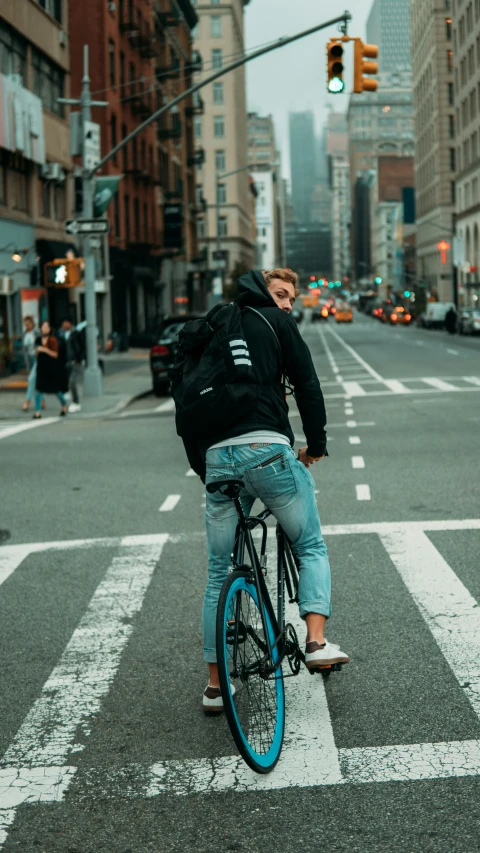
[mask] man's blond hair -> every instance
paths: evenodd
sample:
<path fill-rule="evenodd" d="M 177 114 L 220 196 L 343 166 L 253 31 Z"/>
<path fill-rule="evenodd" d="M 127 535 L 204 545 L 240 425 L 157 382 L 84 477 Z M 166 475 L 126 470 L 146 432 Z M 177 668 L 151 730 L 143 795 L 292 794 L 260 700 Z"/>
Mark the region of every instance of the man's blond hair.
<path fill-rule="evenodd" d="M 279 268 L 271 270 L 261 270 L 267 287 L 271 281 L 275 279 L 279 279 L 283 281 L 294 285 L 295 291 L 295 295 L 299 296 L 300 292 L 298 285 L 298 274 L 288 268 L 283 269 Z"/>

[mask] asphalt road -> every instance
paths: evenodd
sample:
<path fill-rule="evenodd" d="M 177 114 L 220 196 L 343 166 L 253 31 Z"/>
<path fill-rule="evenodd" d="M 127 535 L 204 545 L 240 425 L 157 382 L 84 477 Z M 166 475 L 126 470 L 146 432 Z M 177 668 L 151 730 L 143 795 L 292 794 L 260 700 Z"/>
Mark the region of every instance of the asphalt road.
<path fill-rule="evenodd" d="M 6 853 L 205 853 L 214 849 L 244 853 L 377 853 L 477 853 L 480 849 L 480 508 L 478 445 L 480 414 L 480 341 L 410 328 L 391 329 L 357 314 L 353 325 L 303 325 L 324 390 L 329 421 L 329 458 L 314 467 L 318 504 L 332 565 L 334 611 L 327 635 L 351 654 L 352 663 L 325 683 L 305 673 L 287 682 L 287 724 L 284 751 L 275 772 L 261 779 L 243 770 L 224 719 L 204 719 L 200 706 L 205 683 L 200 618 L 206 568 L 202 485 L 189 471 L 167 399 L 145 398 L 115 418 L 47 424 L 0 438 L 3 495 L 0 529 L 0 847 Z M 302 423 L 293 405 L 292 423 L 300 444 Z"/>

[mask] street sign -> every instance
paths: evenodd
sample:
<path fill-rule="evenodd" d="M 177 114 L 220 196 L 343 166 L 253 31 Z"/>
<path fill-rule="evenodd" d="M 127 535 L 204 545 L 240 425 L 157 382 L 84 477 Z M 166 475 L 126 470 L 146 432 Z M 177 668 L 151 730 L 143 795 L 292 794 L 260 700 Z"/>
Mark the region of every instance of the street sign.
<path fill-rule="evenodd" d="M 83 136 L 83 168 L 90 170 L 95 168 L 101 159 L 100 138 L 100 125 L 96 123 L 87 120 L 84 121 Z"/>
<path fill-rule="evenodd" d="M 67 220 L 65 223 L 65 232 L 68 234 L 100 234 L 109 233 L 110 227 L 109 219 L 105 218 L 103 219 L 87 219 Z"/>

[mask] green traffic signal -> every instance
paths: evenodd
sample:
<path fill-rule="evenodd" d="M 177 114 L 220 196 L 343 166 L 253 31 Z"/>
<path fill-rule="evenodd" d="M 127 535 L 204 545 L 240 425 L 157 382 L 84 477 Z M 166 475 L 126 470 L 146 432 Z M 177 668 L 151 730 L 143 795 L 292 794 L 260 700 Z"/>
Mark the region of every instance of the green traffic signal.
<path fill-rule="evenodd" d="M 411 293 L 409 290 L 405 290 L 403 295 L 407 298 L 410 297 Z"/>
<path fill-rule="evenodd" d="M 377 276 L 374 280 L 374 282 L 376 285 L 380 285 L 382 282 L 382 278 Z"/>

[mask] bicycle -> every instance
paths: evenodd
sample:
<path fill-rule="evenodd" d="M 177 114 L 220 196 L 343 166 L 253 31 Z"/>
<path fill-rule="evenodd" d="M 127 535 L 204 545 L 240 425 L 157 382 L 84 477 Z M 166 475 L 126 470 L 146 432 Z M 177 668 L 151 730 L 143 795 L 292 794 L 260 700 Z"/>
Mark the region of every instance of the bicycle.
<path fill-rule="evenodd" d="M 265 580 L 267 572 L 267 520 L 273 513 L 266 507 L 259 515 L 245 517 L 239 497 L 244 484 L 242 480 L 231 478 L 208 484 L 206 488 L 211 494 L 220 491 L 234 502 L 238 517 L 232 560 L 232 569 L 224 583 L 219 598 L 216 622 L 216 648 L 220 683 L 227 720 L 235 743 L 245 762 L 256 772 L 264 774 L 273 770 L 280 756 L 283 742 L 285 721 L 285 701 L 284 678 L 298 675 L 305 660 L 294 626 L 285 622 L 285 589 L 291 603 L 298 602 L 298 567 L 287 536 L 278 522 L 276 526 L 277 556 L 277 612 L 275 612 Z M 313 675 L 319 671 L 325 676 L 342 668 L 340 663 L 307 670 Z M 261 528 L 261 547 L 258 555 L 251 532 L 257 527 Z M 283 675 L 282 666 L 287 660 L 290 671 L 289 675 Z M 244 563 L 247 555 L 250 563 Z"/>

